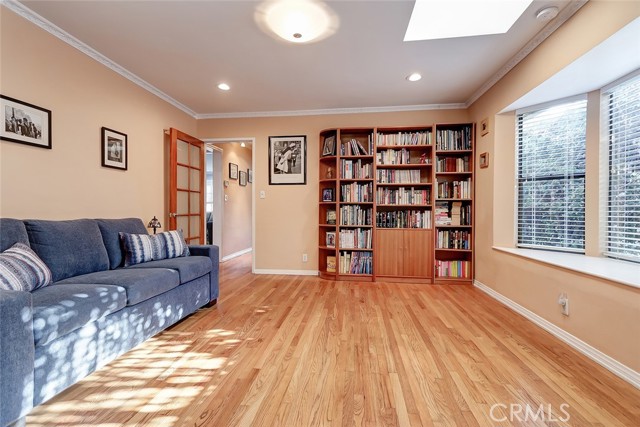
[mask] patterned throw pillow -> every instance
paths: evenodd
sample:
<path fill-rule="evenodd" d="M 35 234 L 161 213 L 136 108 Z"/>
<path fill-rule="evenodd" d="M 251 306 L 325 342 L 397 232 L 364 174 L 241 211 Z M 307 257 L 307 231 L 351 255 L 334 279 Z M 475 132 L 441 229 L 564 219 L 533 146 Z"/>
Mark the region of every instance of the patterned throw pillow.
<path fill-rule="evenodd" d="M 189 256 L 189 251 L 180 230 L 159 233 L 158 235 L 119 233 L 125 251 L 124 262 L 125 267 L 149 261 L 185 256 Z"/>
<path fill-rule="evenodd" d="M 10 248 L 0 254 L 0 289 L 8 290 L 31 291 L 49 285 L 52 281 L 52 272 L 30 247 L 22 243 L 17 243 Z"/>

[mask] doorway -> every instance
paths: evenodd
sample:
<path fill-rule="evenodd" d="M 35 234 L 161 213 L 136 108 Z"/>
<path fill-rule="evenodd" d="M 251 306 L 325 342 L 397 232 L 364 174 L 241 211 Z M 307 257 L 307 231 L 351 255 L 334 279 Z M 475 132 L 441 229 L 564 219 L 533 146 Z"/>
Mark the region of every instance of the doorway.
<path fill-rule="evenodd" d="M 205 158 L 205 186 L 206 190 L 205 197 L 205 220 L 206 244 L 218 245 L 219 249 L 220 259 L 222 256 L 222 227 L 224 219 L 224 194 L 222 175 L 222 149 L 207 143 Z"/>

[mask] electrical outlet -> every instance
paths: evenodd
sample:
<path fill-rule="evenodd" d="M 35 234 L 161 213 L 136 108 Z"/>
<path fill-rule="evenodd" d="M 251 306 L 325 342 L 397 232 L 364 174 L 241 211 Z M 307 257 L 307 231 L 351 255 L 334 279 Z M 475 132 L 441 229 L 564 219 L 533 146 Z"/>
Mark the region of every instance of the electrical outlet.
<path fill-rule="evenodd" d="M 558 300 L 558 303 L 561 307 L 561 313 L 566 316 L 569 316 L 569 299 L 567 294 L 565 293 L 561 293 Z"/>
<path fill-rule="evenodd" d="M 302 260 L 303 262 L 307 262 L 308 260 L 308 256 L 305 252 L 303 255 L 302 253 Z"/>

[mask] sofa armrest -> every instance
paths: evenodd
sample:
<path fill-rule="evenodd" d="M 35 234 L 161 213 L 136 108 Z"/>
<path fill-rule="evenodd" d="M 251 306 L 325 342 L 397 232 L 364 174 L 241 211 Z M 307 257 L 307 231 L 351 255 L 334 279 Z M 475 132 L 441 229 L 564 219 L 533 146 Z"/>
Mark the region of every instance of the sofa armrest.
<path fill-rule="evenodd" d="M 215 245 L 188 245 L 191 255 L 200 256 L 208 256 L 212 262 L 212 270 L 210 274 L 210 303 L 215 303 L 219 296 L 219 247 Z"/>
<path fill-rule="evenodd" d="M 4 426 L 25 416 L 33 407 L 34 379 L 34 340 L 32 315 L 33 311 L 32 296 L 29 292 L 0 290 L 0 353 L 2 357 L 0 365 L 0 425 Z"/>

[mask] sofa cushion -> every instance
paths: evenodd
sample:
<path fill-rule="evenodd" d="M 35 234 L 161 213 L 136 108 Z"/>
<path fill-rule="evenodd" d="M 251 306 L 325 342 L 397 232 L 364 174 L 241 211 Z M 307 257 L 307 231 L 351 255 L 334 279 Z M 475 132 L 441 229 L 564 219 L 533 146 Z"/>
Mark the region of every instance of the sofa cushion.
<path fill-rule="evenodd" d="M 146 262 L 129 267 L 126 269 L 166 268 L 176 270 L 179 272 L 180 282 L 182 284 L 209 273 L 212 269 L 212 263 L 210 258 L 202 256 L 190 256 L 188 257 L 183 257 Z"/>
<path fill-rule="evenodd" d="M 26 220 L 25 223 L 31 247 L 52 271 L 54 282 L 70 277 L 109 269 L 109 258 L 103 242 L 101 233 L 96 221 L 89 219 L 78 219 L 80 220 L 57 221 L 35 220 Z"/>
<path fill-rule="evenodd" d="M 16 243 L 21 243 L 29 245 L 28 234 L 23 221 L 10 218 L 0 218 L 0 251 L 4 251 L 12 246 Z"/>
<path fill-rule="evenodd" d="M 165 268 L 147 269 L 124 269 L 120 269 L 104 271 L 82 275 L 65 279 L 51 286 L 57 286 L 58 284 L 87 283 L 117 285 L 126 289 L 127 299 L 127 305 L 131 306 L 172 289 L 176 287 L 180 284 L 178 271 Z"/>
<path fill-rule="evenodd" d="M 100 230 L 104 244 L 107 250 L 111 269 L 115 269 L 124 265 L 123 249 L 121 243 L 119 235 L 120 232 L 128 233 L 143 234 L 147 233 L 145 226 L 141 219 L 137 218 L 125 218 L 123 219 L 100 219 L 96 220 Z"/>
<path fill-rule="evenodd" d="M 33 323 L 35 346 L 43 346 L 54 340 L 105 316 L 121 309 L 126 306 L 126 293 L 124 288 L 118 286 L 86 284 L 71 284 L 61 285 L 57 284 L 33 291 Z"/>
<path fill-rule="evenodd" d="M 31 291 L 49 285 L 52 281 L 52 274 L 50 270 L 47 266 L 30 247 L 22 243 L 17 243 L 10 248 L 0 254 L 0 289 L 8 290 Z"/>
<path fill-rule="evenodd" d="M 183 235 L 182 230 L 173 230 L 160 233 L 158 236 L 163 242 L 164 249 L 165 249 L 163 258 L 173 258 L 185 256 L 189 256 L 189 251 L 188 247 L 185 242 Z"/>
<path fill-rule="evenodd" d="M 124 265 L 125 267 L 150 261 L 156 259 L 160 259 L 164 258 L 163 254 L 164 250 L 163 246 L 163 242 L 157 235 L 139 234 L 132 234 L 120 232 L 119 233 L 124 252 Z"/>

